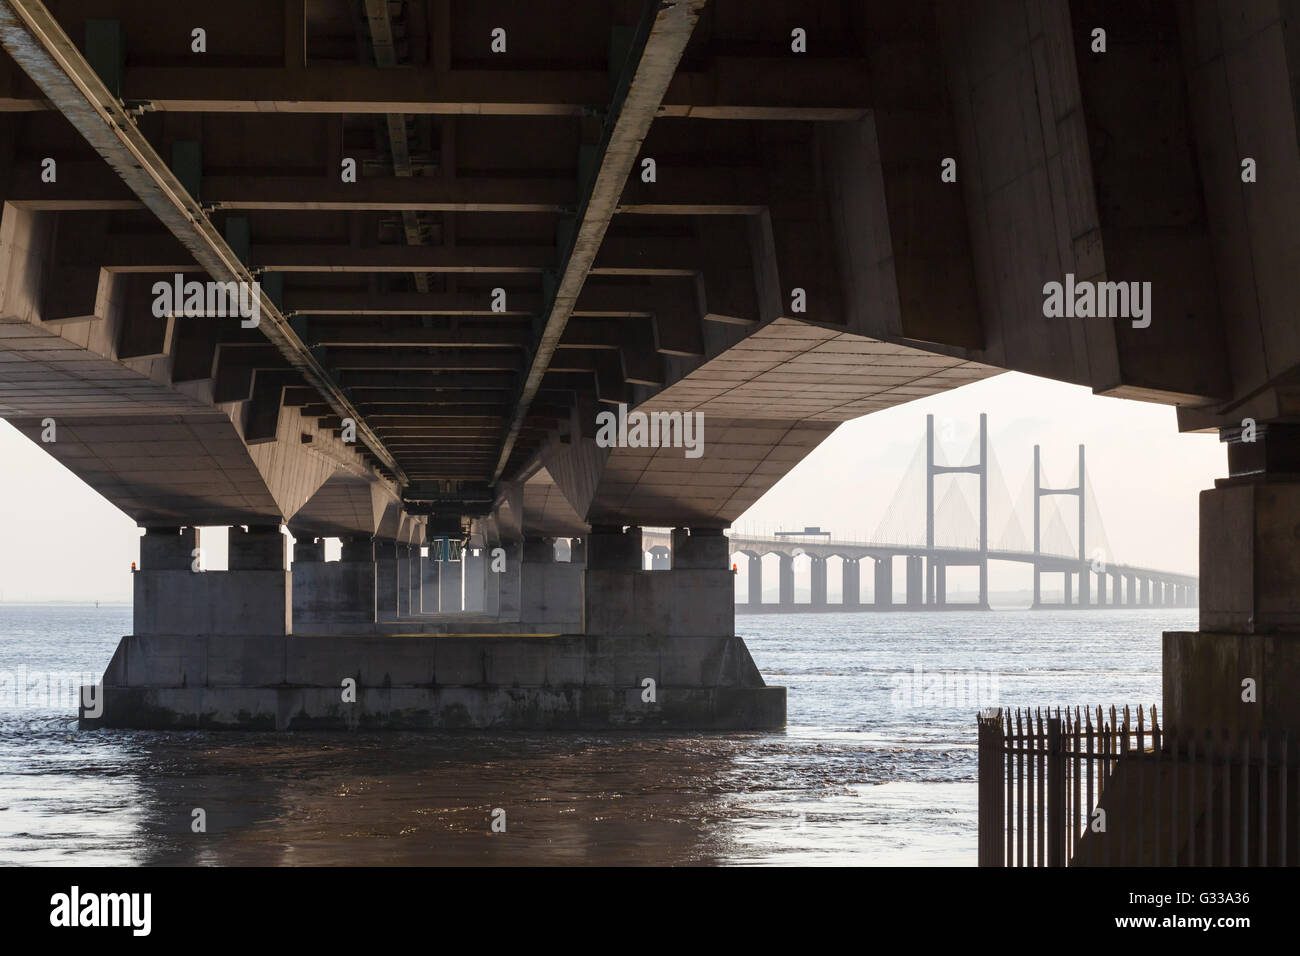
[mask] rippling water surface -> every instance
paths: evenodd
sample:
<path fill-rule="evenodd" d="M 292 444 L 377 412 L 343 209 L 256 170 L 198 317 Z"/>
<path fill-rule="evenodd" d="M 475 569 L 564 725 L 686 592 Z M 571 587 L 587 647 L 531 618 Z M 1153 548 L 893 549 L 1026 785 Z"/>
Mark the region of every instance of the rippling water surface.
<path fill-rule="evenodd" d="M 1195 628 L 1194 609 L 779 615 L 737 618 L 737 626 L 768 682 L 788 687 L 788 728 L 784 733 L 746 734 L 172 733 L 77 730 L 72 703 L 34 689 L 37 675 L 99 675 L 130 622 L 130 607 L 0 605 L 0 864 L 639 864 L 974 864 L 976 841 L 974 714 L 980 706 L 1159 703 L 1160 631 Z M 207 833 L 190 830 L 195 808 L 206 811 Z M 489 830 L 495 808 L 505 810 L 506 833 Z"/>

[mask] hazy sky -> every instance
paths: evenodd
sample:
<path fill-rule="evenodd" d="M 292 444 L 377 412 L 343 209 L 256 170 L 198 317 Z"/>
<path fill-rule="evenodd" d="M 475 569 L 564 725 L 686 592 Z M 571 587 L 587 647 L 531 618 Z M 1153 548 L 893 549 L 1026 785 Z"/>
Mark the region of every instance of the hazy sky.
<path fill-rule="evenodd" d="M 1194 573 L 1197 565 L 1197 495 L 1226 473 L 1226 456 L 1215 434 L 1178 435 L 1173 407 L 1098 397 L 1085 388 L 1009 373 L 846 423 L 772 489 L 737 522 L 737 529 L 786 529 L 817 525 L 847 537 L 864 538 L 877 528 L 923 436 L 927 412 L 936 415 L 936 429 L 953 459 L 961 456 L 977 432 L 979 412 L 988 412 L 990 441 L 1014 500 L 1031 468 L 1033 444 L 1041 444 L 1044 471 L 1054 485 L 1073 484 L 1080 441 L 1087 446 L 1087 467 L 1113 552 L 1112 561 Z M 130 564 L 138 558 L 138 532 L 133 522 L 8 424 L 0 421 L 0 600 L 131 600 Z M 224 545 L 209 540 L 208 568 L 224 567 Z M 1061 499 L 1061 512 L 1067 524 L 1074 522 L 1073 499 Z M 1010 586 L 1006 575 L 994 573 L 993 586 Z M 1032 515 L 1022 516 L 1029 529 Z"/>

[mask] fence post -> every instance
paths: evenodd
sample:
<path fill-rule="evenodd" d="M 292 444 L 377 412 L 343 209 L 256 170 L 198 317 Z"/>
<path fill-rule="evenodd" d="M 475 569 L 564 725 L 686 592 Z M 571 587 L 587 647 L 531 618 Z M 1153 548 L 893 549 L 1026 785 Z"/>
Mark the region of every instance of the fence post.
<path fill-rule="evenodd" d="M 983 710 L 977 718 L 978 733 L 978 866 L 1005 867 L 1003 834 L 1004 796 L 1004 734 L 1001 708 Z"/>
<path fill-rule="evenodd" d="M 1066 765 L 1060 716 L 1048 719 L 1047 816 L 1047 866 L 1052 867 L 1064 867 L 1066 863 L 1066 832 L 1065 821 Z"/>

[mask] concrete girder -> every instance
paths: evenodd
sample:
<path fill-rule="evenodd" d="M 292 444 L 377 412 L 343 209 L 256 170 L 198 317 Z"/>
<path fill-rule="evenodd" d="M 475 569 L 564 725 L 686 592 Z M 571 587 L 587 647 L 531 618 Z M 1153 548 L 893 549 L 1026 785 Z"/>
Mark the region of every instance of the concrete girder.
<path fill-rule="evenodd" d="M 375 537 L 385 508 L 396 501 L 394 491 L 382 482 L 338 470 L 327 480 L 289 522 L 290 531 L 297 537 Z"/>
<path fill-rule="evenodd" d="M 5 0 L 0 5 L 0 43 L 129 188 L 189 250 L 214 280 L 252 284 L 255 280 L 197 202 L 155 150 L 116 95 L 109 90 L 43 4 L 29 0 Z M 323 393 L 338 415 L 355 418 L 359 437 L 400 481 L 405 474 L 314 356 L 302 344 L 266 290 L 259 291 L 262 319 L 259 328 L 284 354 L 286 359 Z"/>
<path fill-rule="evenodd" d="M 594 173 L 583 186 L 584 192 L 571 246 L 561 250 L 564 263 L 520 396 L 517 409 L 508 430 L 493 477 L 498 479 L 505 469 L 529 409 L 542 384 L 542 380 L 598 252 L 642 142 L 667 89 L 696 24 L 704 0 L 665 0 L 639 27 L 627 62 L 618 75 L 618 86 L 603 131 Z"/>

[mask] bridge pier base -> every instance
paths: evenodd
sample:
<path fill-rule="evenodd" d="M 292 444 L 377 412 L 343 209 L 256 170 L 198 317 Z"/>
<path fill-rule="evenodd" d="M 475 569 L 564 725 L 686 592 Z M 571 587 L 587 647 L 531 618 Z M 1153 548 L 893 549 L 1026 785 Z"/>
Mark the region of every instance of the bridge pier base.
<path fill-rule="evenodd" d="M 1163 639 L 1163 699 L 1167 724 L 1184 731 L 1212 727 L 1221 732 L 1285 731 L 1300 735 L 1300 697 L 1294 691 L 1300 679 L 1300 540 L 1293 531 L 1300 523 L 1300 426 L 1261 423 L 1254 442 L 1242 442 L 1239 428 L 1220 430 L 1228 446 L 1229 476 L 1200 495 L 1200 573 L 1198 585 L 1188 587 L 1188 592 L 1200 591 L 1200 630 L 1192 632 L 1165 632 Z"/>
<path fill-rule="evenodd" d="M 682 529 L 674 535 L 673 568 L 656 573 L 640 569 L 640 529 L 614 533 L 597 527 L 590 542 L 591 565 L 541 560 L 551 542 L 530 540 L 527 555 L 517 545 L 505 566 L 515 568 L 525 615 L 536 613 L 538 587 L 579 582 L 582 633 L 500 634 L 495 623 L 482 623 L 492 634 L 449 633 L 423 639 L 376 632 L 373 621 L 365 633 L 294 635 L 288 571 L 284 570 L 286 539 L 275 527 L 231 535 L 231 571 L 195 573 L 189 565 L 199 537 L 194 529 L 154 529 L 141 543 L 143 569 L 136 572 L 136 633 L 122 640 L 91 703 L 80 710 L 81 726 L 165 729 L 440 729 L 444 728 L 746 730 L 780 729 L 785 724 L 785 688 L 766 686 L 741 638 L 734 634 L 734 587 L 726 538 L 716 529 Z M 318 542 L 304 540 L 300 567 L 309 578 L 321 567 L 349 565 L 392 570 L 394 614 L 397 606 L 396 554 L 391 541 L 374 542 L 385 555 L 377 562 L 359 561 L 356 547 L 345 549 L 343 562 L 318 562 Z M 443 598 L 460 589 L 462 562 L 429 561 Z"/>

